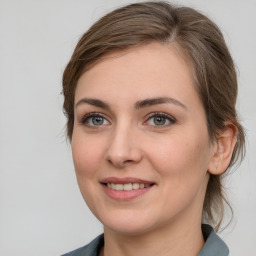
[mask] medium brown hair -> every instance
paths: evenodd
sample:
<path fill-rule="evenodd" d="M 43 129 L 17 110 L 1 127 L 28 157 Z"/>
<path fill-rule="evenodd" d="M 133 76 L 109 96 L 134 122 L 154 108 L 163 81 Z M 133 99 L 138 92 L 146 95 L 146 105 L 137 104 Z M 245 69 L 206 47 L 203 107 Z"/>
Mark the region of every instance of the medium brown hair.
<path fill-rule="evenodd" d="M 218 137 L 218 133 L 224 129 L 227 121 L 236 126 L 238 130 L 237 140 L 228 169 L 244 156 L 244 148 L 245 136 L 242 126 L 239 124 L 235 107 L 237 95 L 237 78 L 234 64 L 221 32 L 219 29 L 209 18 L 192 8 L 186 7 L 177 7 L 163 1 L 152 1 L 132 4 L 122 7 L 111 12 L 103 17 L 90 28 L 80 39 L 69 62 L 66 67 L 63 76 L 64 112 L 67 117 L 67 135 L 71 141 L 74 122 L 74 96 L 77 82 L 81 75 L 105 56 L 113 51 L 127 49 L 149 43 L 154 41 L 166 44 L 171 43 L 175 43 L 182 51 L 192 68 L 195 82 L 195 87 L 202 101 L 206 114 L 209 136 L 212 142 Z M 229 205 L 224 195 L 222 180 L 224 175 L 211 175 L 208 184 L 204 202 L 203 213 L 204 218 L 212 224 L 218 229 L 223 217 L 225 202 Z"/>

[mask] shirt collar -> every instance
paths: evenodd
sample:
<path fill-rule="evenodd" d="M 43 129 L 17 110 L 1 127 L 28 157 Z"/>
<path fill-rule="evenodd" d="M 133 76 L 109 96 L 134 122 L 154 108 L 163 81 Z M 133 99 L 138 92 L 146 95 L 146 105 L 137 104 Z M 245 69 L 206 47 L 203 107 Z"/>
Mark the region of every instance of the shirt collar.
<path fill-rule="evenodd" d="M 227 246 L 221 238 L 216 234 L 211 226 L 206 224 L 202 224 L 202 230 L 205 240 L 205 244 L 204 246 L 198 255 L 199 256 L 217 256 L 215 255 L 222 256 L 228 256 L 229 254 L 229 250 Z"/>
<path fill-rule="evenodd" d="M 229 255 L 229 251 L 227 246 L 226 245 L 217 234 L 216 234 L 211 226 L 206 224 L 202 224 L 202 230 L 205 241 L 205 245 L 204 246 L 198 255 L 199 256 L 227 256 Z M 97 237 L 91 242 L 87 245 L 77 250 L 72 252 L 69 254 L 66 255 L 68 256 L 79 256 L 83 255 L 94 256 L 98 256 L 100 250 L 104 245 L 104 235 L 102 234 Z"/>

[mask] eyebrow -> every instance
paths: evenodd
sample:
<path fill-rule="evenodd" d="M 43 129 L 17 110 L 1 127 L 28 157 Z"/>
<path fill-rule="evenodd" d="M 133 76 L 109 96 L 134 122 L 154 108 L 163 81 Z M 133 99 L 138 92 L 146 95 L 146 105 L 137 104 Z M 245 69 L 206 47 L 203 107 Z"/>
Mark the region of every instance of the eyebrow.
<path fill-rule="evenodd" d="M 92 105 L 97 107 L 109 110 L 110 108 L 110 106 L 106 103 L 100 100 L 91 98 L 83 98 L 77 102 L 75 106 L 77 107 L 78 106 L 85 103 L 86 104 Z"/>
<path fill-rule="evenodd" d="M 138 109 L 150 106 L 159 104 L 163 104 L 170 103 L 176 105 L 185 109 L 187 109 L 187 107 L 181 102 L 173 98 L 169 97 L 159 97 L 157 98 L 153 98 L 147 99 L 140 101 L 136 102 L 135 104 L 135 108 Z"/>
<path fill-rule="evenodd" d="M 173 98 L 169 97 L 156 97 L 158 98 L 154 98 L 146 99 L 141 101 L 137 101 L 135 104 L 135 109 L 140 109 L 146 107 L 160 104 L 164 104 L 169 103 L 183 108 L 186 109 L 188 108 L 181 102 Z M 91 105 L 104 109 L 110 110 L 110 106 L 106 103 L 98 99 L 88 98 L 83 98 L 77 102 L 75 106 L 76 107 L 82 104 L 87 104 Z"/>

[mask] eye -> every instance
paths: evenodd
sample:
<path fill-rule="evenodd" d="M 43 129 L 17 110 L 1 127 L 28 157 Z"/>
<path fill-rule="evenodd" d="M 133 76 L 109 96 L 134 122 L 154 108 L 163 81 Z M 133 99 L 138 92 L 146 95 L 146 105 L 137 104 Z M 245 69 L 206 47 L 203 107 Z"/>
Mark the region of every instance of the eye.
<path fill-rule="evenodd" d="M 91 113 L 86 115 L 82 118 L 81 123 L 83 124 L 90 127 L 105 126 L 110 124 L 110 122 L 102 115 L 98 113 Z"/>
<path fill-rule="evenodd" d="M 177 121 L 174 118 L 169 115 L 165 113 L 152 113 L 148 119 L 147 119 L 146 123 L 151 126 L 160 127 L 165 127 L 175 123 Z"/>

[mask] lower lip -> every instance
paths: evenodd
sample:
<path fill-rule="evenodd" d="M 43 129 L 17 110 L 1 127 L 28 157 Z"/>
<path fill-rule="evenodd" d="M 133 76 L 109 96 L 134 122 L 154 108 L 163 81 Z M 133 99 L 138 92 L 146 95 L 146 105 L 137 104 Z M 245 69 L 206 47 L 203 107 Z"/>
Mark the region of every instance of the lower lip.
<path fill-rule="evenodd" d="M 107 195 L 111 198 L 117 200 L 125 201 L 126 200 L 130 200 L 138 197 L 149 191 L 154 185 L 146 188 L 137 189 L 133 190 L 126 191 L 122 190 L 120 191 L 112 189 L 107 186 L 103 184 L 102 185 L 104 190 Z"/>

